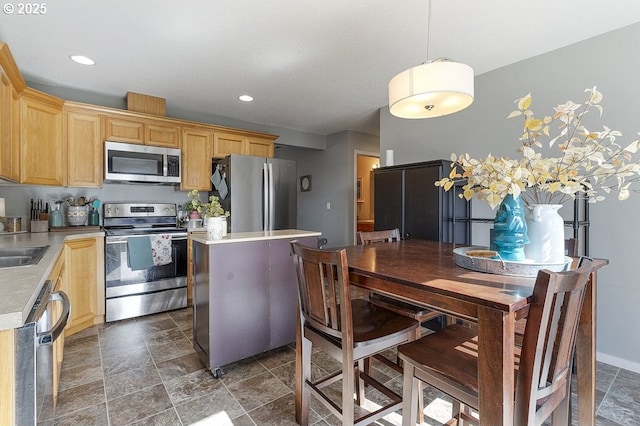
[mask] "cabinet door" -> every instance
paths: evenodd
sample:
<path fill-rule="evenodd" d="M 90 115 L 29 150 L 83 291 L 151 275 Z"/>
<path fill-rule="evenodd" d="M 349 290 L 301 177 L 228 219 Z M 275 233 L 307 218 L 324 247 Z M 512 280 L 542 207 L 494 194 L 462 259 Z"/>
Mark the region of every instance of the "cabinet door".
<path fill-rule="evenodd" d="M 8 77 L 0 67 L 0 176 L 7 179 L 12 179 L 13 173 L 13 156 L 12 129 L 13 127 L 12 86 Z"/>
<path fill-rule="evenodd" d="M 211 174 L 212 144 L 212 132 L 198 129 L 183 129 L 182 140 L 182 169 L 181 190 L 188 190 L 195 189 L 207 191 L 211 190 L 211 184 L 210 180 Z"/>
<path fill-rule="evenodd" d="M 442 241 L 442 192 L 440 188 L 435 186 L 434 182 L 440 178 L 440 165 L 409 168 L 405 169 L 405 190 L 404 217 L 405 222 L 404 233 L 406 238 Z"/>
<path fill-rule="evenodd" d="M 94 238 L 81 239 L 66 241 L 64 252 L 65 260 L 65 291 L 70 299 L 71 309 L 71 315 L 66 330 L 66 337 L 93 325 L 96 314 L 96 307 L 99 303 L 97 299 L 98 267 L 98 239 Z"/>
<path fill-rule="evenodd" d="M 147 123 L 145 126 L 145 143 L 149 145 L 173 148 L 180 148 L 180 129 L 178 126 L 164 125 L 153 123 Z"/>
<path fill-rule="evenodd" d="M 65 182 L 66 160 L 66 152 L 62 134 L 62 102 L 58 99 L 30 89 L 25 89 L 20 98 L 20 182 L 27 184 L 64 186 Z"/>
<path fill-rule="evenodd" d="M 66 113 L 66 137 L 68 149 L 68 186 L 75 187 L 101 187 L 103 180 L 103 145 L 100 133 L 100 117 L 97 113 L 75 109 L 68 109 Z"/>
<path fill-rule="evenodd" d="M 382 230 L 398 228 L 402 234 L 403 230 L 403 169 L 393 169 L 391 170 L 376 170 L 374 173 L 374 202 L 375 220 L 374 224 L 375 230 Z"/>
<path fill-rule="evenodd" d="M 247 137 L 246 142 L 246 154 L 249 155 L 265 157 L 270 157 L 270 158 L 274 156 L 274 141 L 272 140 L 253 137 Z"/>
<path fill-rule="evenodd" d="M 245 136 L 240 134 L 216 132 L 214 133 L 213 152 L 213 158 L 223 158 L 231 154 L 246 154 L 245 140 Z"/>
<path fill-rule="evenodd" d="M 129 120 L 118 117 L 105 116 L 105 124 L 104 139 L 107 140 L 143 144 L 145 135 L 144 132 L 144 124 L 139 121 Z"/>

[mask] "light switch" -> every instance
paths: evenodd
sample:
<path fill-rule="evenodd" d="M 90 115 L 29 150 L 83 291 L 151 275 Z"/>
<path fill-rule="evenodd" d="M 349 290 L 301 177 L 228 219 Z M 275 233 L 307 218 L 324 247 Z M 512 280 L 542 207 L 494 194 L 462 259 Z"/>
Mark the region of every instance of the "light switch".
<path fill-rule="evenodd" d="M 328 202 L 326 204 L 326 209 L 329 210 L 331 209 L 331 204 L 332 203 Z"/>

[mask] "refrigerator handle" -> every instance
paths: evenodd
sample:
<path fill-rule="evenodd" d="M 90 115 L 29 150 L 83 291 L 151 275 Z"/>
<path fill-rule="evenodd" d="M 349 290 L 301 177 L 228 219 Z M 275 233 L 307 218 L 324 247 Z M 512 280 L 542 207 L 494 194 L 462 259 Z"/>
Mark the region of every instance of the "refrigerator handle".
<path fill-rule="evenodd" d="M 269 226 L 268 231 L 274 231 L 275 206 L 274 180 L 273 173 L 273 167 L 272 163 L 268 163 L 269 179 L 269 191 L 268 195 L 269 203 Z"/>
<path fill-rule="evenodd" d="M 263 231 L 269 231 L 269 207 L 270 203 L 269 190 L 269 178 L 268 167 L 267 163 L 263 163 Z"/>

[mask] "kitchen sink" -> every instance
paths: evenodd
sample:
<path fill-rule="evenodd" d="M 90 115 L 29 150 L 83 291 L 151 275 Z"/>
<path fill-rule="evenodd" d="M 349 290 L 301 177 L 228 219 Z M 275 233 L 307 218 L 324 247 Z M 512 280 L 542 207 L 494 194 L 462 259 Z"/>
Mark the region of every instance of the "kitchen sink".
<path fill-rule="evenodd" d="M 29 247 L 8 247 L 0 248 L 0 268 L 20 266 L 27 266 L 37 264 L 42 258 L 49 246 Z"/>

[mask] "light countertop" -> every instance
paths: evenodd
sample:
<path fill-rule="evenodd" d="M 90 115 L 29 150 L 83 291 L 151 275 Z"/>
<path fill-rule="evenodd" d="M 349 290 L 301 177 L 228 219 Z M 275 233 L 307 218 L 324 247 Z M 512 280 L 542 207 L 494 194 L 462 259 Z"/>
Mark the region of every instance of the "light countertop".
<path fill-rule="evenodd" d="M 62 251 L 65 241 L 83 238 L 90 238 L 104 236 L 104 232 L 96 231 L 87 232 L 80 229 L 78 231 L 8 234 L 0 234 L 0 247 L 12 247 L 49 246 L 41 260 L 34 265 L 4 268 L 0 268 L 0 330 L 22 327 L 42 287 L 49 276 L 57 258 Z"/>
<path fill-rule="evenodd" d="M 311 231 L 292 229 L 269 231 L 246 232 L 238 233 L 231 233 L 219 240 L 207 240 L 206 228 L 197 228 L 194 230 L 189 230 L 189 238 L 200 243 L 209 245 L 234 243 L 254 241 L 263 241 L 277 239 L 283 239 L 309 237 L 316 237 L 321 235 L 321 233 L 316 231 Z"/>

